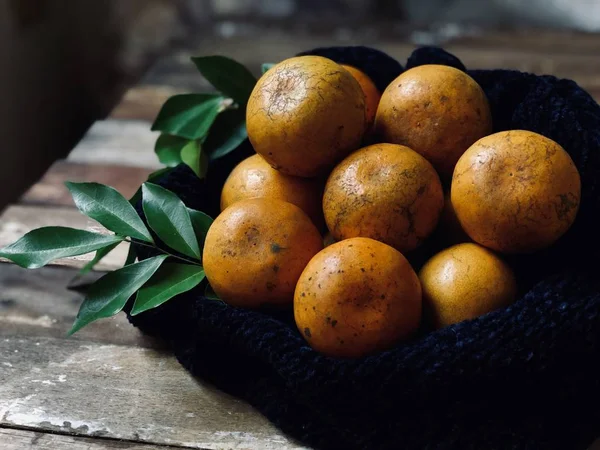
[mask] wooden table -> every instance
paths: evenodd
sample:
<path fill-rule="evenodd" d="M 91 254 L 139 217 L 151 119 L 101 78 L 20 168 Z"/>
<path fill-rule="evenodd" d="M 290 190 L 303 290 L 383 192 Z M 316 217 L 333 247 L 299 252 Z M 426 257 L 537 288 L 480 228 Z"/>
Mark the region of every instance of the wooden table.
<path fill-rule="evenodd" d="M 184 448 L 289 449 L 303 447 L 287 438 L 251 407 L 190 376 L 159 343 L 146 337 L 128 324 L 124 315 L 94 323 L 68 339 L 65 335 L 77 312 L 82 296 L 65 288 L 86 258 L 77 258 L 31 272 L 6 263 L 0 263 L 0 448 L 9 450 L 30 448 L 69 449 L 129 448 L 134 449 Z M 113 186 L 129 197 L 158 165 L 152 149 L 156 135 L 148 129 L 162 102 L 173 93 L 210 89 L 188 61 L 189 55 L 222 54 L 234 57 L 257 73 L 262 62 L 275 62 L 302 50 L 326 44 L 364 43 L 375 45 L 404 61 L 413 47 L 408 34 L 330 31 L 326 33 L 264 29 L 259 32 L 242 29 L 242 35 L 205 37 L 160 59 L 141 82 L 129 90 L 110 117 L 96 123 L 66 160 L 57 161 L 48 171 L 17 203 L 9 207 L 0 218 L 0 247 L 13 241 L 29 230 L 50 224 L 92 229 L 98 226 L 77 212 L 64 185 L 64 180 L 101 182 Z M 488 32 L 482 36 L 454 39 L 444 45 L 472 68 L 504 67 L 573 78 L 600 100 L 600 36 L 535 31 Z M 99 271 L 116 268 L 125 260 L 126 247 L 119 248 L 98 267 Z"/>

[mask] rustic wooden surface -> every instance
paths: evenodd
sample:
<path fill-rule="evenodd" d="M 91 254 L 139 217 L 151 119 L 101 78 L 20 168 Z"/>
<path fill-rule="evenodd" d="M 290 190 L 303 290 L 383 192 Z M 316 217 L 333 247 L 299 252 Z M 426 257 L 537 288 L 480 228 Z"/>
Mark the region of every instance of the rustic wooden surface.
<path fill-rule="evenodd" d="M 25 337 L 65 338 L 74 320 L 82 299 L 80 293 L 66 289 L 76 272 L 72 268 L 62 267 L 46 267 L 34 270 L 24 270 L 12 264 L 1 264 L 0 270 L 0 338 Z M 111 318 L 93 323 L 69 338 L 76 341 L 81 340 L 104 344 L 126 345 L 147 348 L 164 349 L 164 344 L 140 333 L 129 324 L 124 313 Z M 101 271 L 90 276 L 92 279 L 101 276 Z M 4 369 L 0 363 L 0 372 Z"/>
<path fill-rule="evenodd" d="M 292 449 L 300 447 L 283 436 L 264 418 L 243 402 L 221 392 L 207 384 L 198 383 L 168 354 L 151 349 L 132 346 L 111 345 L 57 338 L 19 336 L 0 339 L 3 369 L 0 373 L 0 425 L 5 426 L 95 437 L 108 437 L 133 441 L 213 449 L 230 448 Z"/>
<path fill-rule="evenodd" d="M 154 146 L 158 133 L 150 131 L 149 122 L 144 120 L 105 120 L 96 122 L 90 129 L 85 137 L 73 150 L 67 158 L 69 162 L 93 165 L 102 164 L 113 164 L 128 167 L 152 169 L 157 169 L 161 167 L 153 151 Z"/>
<path fill-rule="evenodd" d="M 57 161 L 40 180 L 25 193 L 21 199 L 20 204 L 46 206 L 64 206 L 73 207 L 73 202 L 70 194 L 64 185 L 65 181 L 84 182 L 96 182 L 112 186 L 117 186 L 119 190 L 126 198 L 130 198 L 153 170 L 152 168 L 134 167 L 129 167 L 116 164 L 109 164 L 103 163 L 90 165 L 85 163 L 78 163 L 71 159 L 64 161 Z"/>
<path fill-rule="evenodd" d="M 82 296 L 66 287 L 90 255 L 29 272 L 7 263 L 0 263 L 0 449 L 133 449 L 198 448 L 275 449 L 299 448 L 248 405 L 190 377 L 167 352 L 163 343 L 144 336 L 129 324 L 123 314 L 91 324 L 69 339 L 65 336 L 77 312 Z M 0 216 L 0 246 L 5 245 L 31 229 L 47 225 L 63 225 L 87 229 L 100 229 L 99 225 L 81 215 L 74 207 L 63 181 L 95 181 L 111 185 L 129 197 L 151 172 L 160 166 L 152 151 L 156 135 L 149 127 L 165 98 L 177 93 L 211 89 L 189 62 L 190 55 L 223 54 L 236 58 L 258 73 L 262 62 L 276 62 L 297 52 L 323 45 L 371 44 L 404 61 L 414 47 L 412 41 L 430 40 L 430 35 L 386 26 L 352 29 L 322 30 L 293 27 L 285 31 L 271 27 L 240 27 L 228 38 L 216 36 L 195 40 L 161 58 L 138 84 L 130 89 L 106 120 L 97 122 L 66 160 L 56 162 L 36 185 Z M 470 68 L 510 68 L 571 78 L 600 100 L 600 37 L 589 34 L 540 30 L 512 30 L 480 32 L 451 39 L 441 44 L 461 58 Z M 126 246 L 117 248 L 98 267 L 99 271 L 117 268 L 124 262 Z M 98 278 L 103 272 L 95 272 L 88 277 Z M 600 450 L 599 440 L 592 448 Z"/>
<path fill-rule="evenodd" d="M 24 449 L 39 450 L 150 450 L 167 450 L 181 447 L 152 445 L 148 445 L 122 440 L 81 438 L 68 435 L 51 434 L 38 431 L 32 431 L 20 429 L 0 428 L 0 441 L 3 445 L 3 450 L 20 450 Z"/>

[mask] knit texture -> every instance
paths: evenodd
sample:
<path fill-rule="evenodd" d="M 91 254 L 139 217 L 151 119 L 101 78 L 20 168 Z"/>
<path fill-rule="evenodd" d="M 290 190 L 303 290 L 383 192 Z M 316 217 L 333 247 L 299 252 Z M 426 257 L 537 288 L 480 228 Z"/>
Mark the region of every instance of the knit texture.
<path fill-rule="evenodd" d="M 575 225 L 555 246 L 534 255 L 510 257 L 524 294 L 513 306 L 421 336 L 383 353 L 356 360 L 342 360 L 323 356 L 310 349 L 294 326 L 291 312 L 276 313 L 240 309 L 205 299 L 200 288 L 180 296 L 155 309 L 129 319 L 145 333 L 165 339 L 182 365 L 190 372 L 251 403 L 281 429 L 306 444 L 321 449 L 533 449 L 585 449 L 600 433 L 600 244 L 600 106 L 572 81 L 505 70 L 472 70 L 468 73 L 483 87 L 491 104 L 495 130 L 520 129 L 533 130 L 557 141 L 571 154 L 582 178 L 582 204 Z M 201 181 L 183 165 L 158 183 L 176 193 L 190 207 L 217 215 L 219 190 L 232 166 L 253 152 L 247 142 L 228 157 L 211 165 L 207 181 Z M 402 72 L 402 66 L 383 53 L 363 47 L 337 48 L 309 52 L 356 65 L 376 80 L 381 89 Z M 465 70 L 460 60 L 438 48 L 421 48 L 411 54 L 406 68 L 427 64 L 446 64 Z M 419 253 L 420 259 L 437 250 L 433 245 Z"/>

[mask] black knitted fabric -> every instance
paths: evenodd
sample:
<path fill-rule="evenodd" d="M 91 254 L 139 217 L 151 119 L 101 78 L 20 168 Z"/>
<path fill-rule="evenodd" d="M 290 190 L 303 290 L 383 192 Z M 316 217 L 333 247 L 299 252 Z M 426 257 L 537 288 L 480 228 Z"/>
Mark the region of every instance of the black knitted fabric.
<path fill-rule="evenodd" d="M 554 139 L 570 153 L 582 177 L 582 204 L 576 223 L 557 245 L 538 254 L 510 258 L 524 292 L 521 298 L 509 308 L 417 337 L 386 352 L 358 360 L 342 360 L 323 356 L 310 349 L 296 329 L 290 312 L 273 313 L 235 308 L 203 298 L 199 288 L 130 320 L 143 331 L 166 340 L 183 366 L 190 372 L 251 403 L 283 430 L 307 445 L 322 449 L 532 449 L 585 449 L 600 433 L 600 234 L 600 106 L 572 81 L 505 70 L 475 70 L 467 72 L 483 87 L 491 103 L 495 130 L 529 129 Z M 210 168 L 208 181 L 199 181 L 186 167 L 181 167 L 160 182 L 179 195 L 188 206 L 217 214 L 219 189 L 232 166 L 252 151 L 246 143 L 231 156 Z M 383 87 L 402 71 L 401 66 L 375 50 L 351 47 L 311 52 L 369 69 L 368 74 L 376 78 L 378 60 L 383 65 L 377 85 Z M 416 49 L 406 67 L 432 63 L 447 64 L 464 69 L 459 60 L 438 48 Z"/>
<path fill-rule="evenodd" d="M 346 46 L 344 47 L 323 47 L 300 53 L 299 56 L 306 55 L 314 55 L 326 57 L 339 63 L 349 65 L 361 70 L 364 73 L 368 75 L 380 91 L 383 92 L 389 83 L 395 78 L 402 73 L 403 67 L 398 61 L 381 51 L 363 46 Z"/>

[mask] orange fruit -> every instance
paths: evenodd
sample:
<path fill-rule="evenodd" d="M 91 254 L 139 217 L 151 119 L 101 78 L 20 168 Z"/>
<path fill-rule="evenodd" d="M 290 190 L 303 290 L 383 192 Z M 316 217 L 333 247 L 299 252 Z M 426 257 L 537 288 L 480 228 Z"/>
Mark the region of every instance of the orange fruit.
<path fill-rule="evenodd" d="M 327 181 L 323 198 L 323 208 L 327 226 L 334 238 L 340 240 L 355 237 L 367 237 L 381 241 L 403 252 L 415 249 L 436 227 L 443 205 L 443 193 L 439 177 L 429 162 L 421 156 L 407 147 L 393 144 L 374 144 L 354 152 L 333 169 Z"/>
<path fill-rule="evenodd" d="M 307 177 L 314 177 L 325 173 L 350 152 L 359 147 L 366 129 L 365 97 L 359 84 L 350 74 L 334 61 L 318 56 L 301 56 L 285 60 L 274 66 L 259 79 L 248 101 L 246 123 L 249 139 L 255 150 L 279 171 L 291 175 Z"/>
<path fill-rule="evenodd" d="M 366 113 L 367 121 L 367 127 L 370 128 L 374 122 L 377 110 L 381 96 L 380 92 L 370 77 L 358 69 L 352 66 L 342 64 L 343 67 L 357 80 L 361 87 L 365 96 Z"/>
<path fill-rule="evenodd" d="M 217 295 L 224 301 L 232 305 L 252 308 L 267 304 L 291 304 L 296 283 L 302 271 L 310 259 L 324 247 L 320 233 L 305 213 L 295 205 L 280 200 L 263 198 L 255 198 L 238 201 L 223 211 L 214 221 L 207 233 L 203 253 L 203 265 L 207 279 Z"/>
<path fill-rule="evenodd" d="M 574 222 L 580 202 L 581 186 L 579 173 L 568 153 L 556 142 L 531 131 L 515 130 L 493 134 L 480 140 L 467 150 L 456 165 L 451 188 L 451 199 L 459 221 L 465 231 L 475 242 L 497 251 L 508 253 L 526 253 L 542 249 L 551 245 L 565 233 Z"/>
<path fill-rule="evenodd" d="M 322 209 L 322 197 L 324 181 L 317 179 L 312 179 L 289 176 L 281 173 L 270 166 L 260 155 L 256 154 L 242 161 L 232 170 L 223 187 L 221 197 L 221 211 L 237 201 L 249 198 L 259 198 L 263 197 L 282 200 L 294 204 L 303 210 L 320 230 L 324 227 L 324 221 Z"/>
<path fill-rule="evenodd" d="M 339 357 L 360 357 L 389 348 L 395 343 L 412 335 L 419 326 L 421 315 L 421 289 L 418 277 L 404 256 L 392 247 L 369 238 L 354 238 L 332 244 L 313 257 L 300 276 L 294 295 L 294 316 L 298 328 L 312 348 L 327 355 Z"/>
<path fill-rule="evenodd" d="M 492 120 L 488 101 L 482 89 L 469 75 L 455 68 L 439 65 L 423 65 L 408 70 L 395 79 L 386 89 L 382 95 L 376 116 L 375 131 L 381 140 L 408 146 L 430 161 L 444 180 L 450 178 L 456 163 L 464 151 L 476 141 L 492 131 Z"/>
<path fill-rule="evenodd" d="M 490 250 L 473 243 L 463 243 L 449 248 L 435 255 L 424 265 L 419 274 L 423 292 L 424 313 L 429 325 L 439 328 L 477 317 L 510 304 L 516 299 L 517 287 L 514 275 L 510 267 Z"/>

